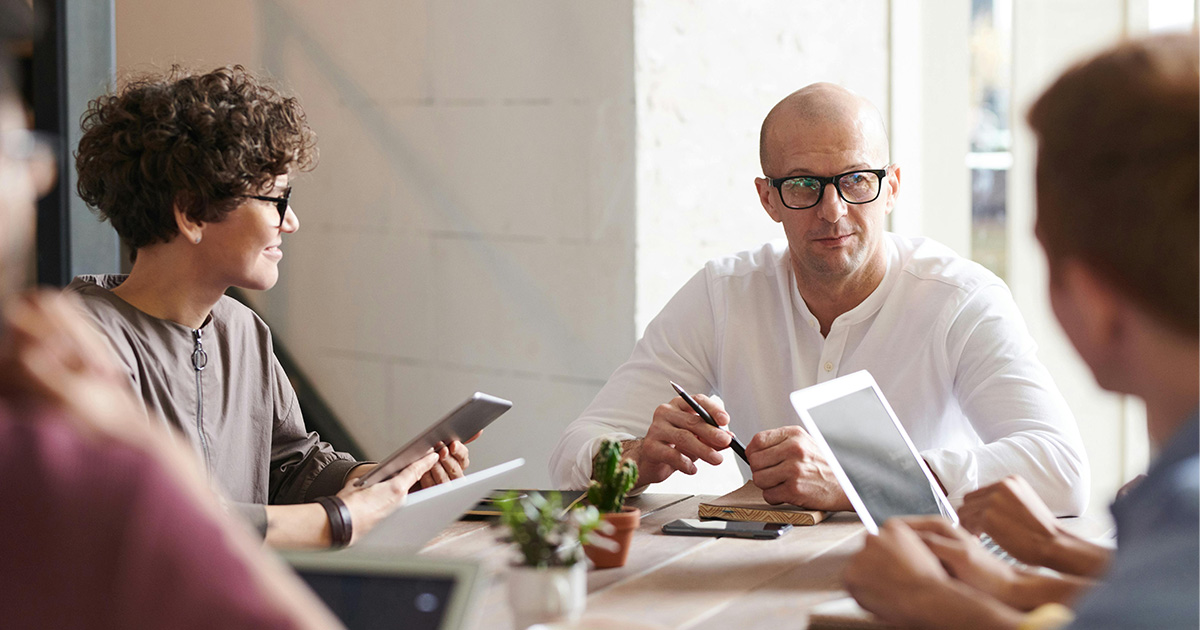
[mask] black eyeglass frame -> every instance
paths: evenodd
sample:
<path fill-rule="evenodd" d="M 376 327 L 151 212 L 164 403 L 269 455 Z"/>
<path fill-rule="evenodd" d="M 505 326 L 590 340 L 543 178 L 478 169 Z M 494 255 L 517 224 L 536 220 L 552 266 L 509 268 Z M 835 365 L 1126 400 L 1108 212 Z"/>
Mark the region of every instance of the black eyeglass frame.
<path fill-rule="evenodd" d="M 293 188 L 289 186 L 284 192 L 283 196 L 279 197 L 275 197 L 258 195 L 238 195 L 236 197 L 253 199 L 271 202 L 275 204 L 280 216 L 280 225 L 283 224 L 289 205 L 289 198 Z"/>
<path fill-rule="evenodd" d="M 882 184 L 891 165 L 890 164 L 881 169 L 859 169 L 827 177 L 811 175 L 802 175 L 779 178 L 768 178 L 770 186 L 777 189 L 782 204 L 787 208 L 800 210 L 815 207 L 823 200 L 824 191 L 828 185 L 832 184 L 842 200 L 849 204 L 859 205 L 874 202 L 882 191 Z M 851 201 L 846 198 L 842 191 L 838 182 L 841 178 L 856 173 L 870 173 L 877 176 L 879 183 L 875 196 L 868 200 L 862 201 Z M 782 190 L 782 184 L 787 181 L 795 179 L 810 179 L 818 181 L 820 185 L 816 201 L 810 205 L 797 207 L 789 205 L 785 200 Z"/>

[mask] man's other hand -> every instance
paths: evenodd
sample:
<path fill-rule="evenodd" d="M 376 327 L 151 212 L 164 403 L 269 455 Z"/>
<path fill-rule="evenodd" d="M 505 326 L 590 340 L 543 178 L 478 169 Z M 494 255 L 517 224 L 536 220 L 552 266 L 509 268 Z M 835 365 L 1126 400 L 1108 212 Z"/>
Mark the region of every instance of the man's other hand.
<path fill-rule="evenodd" d="M 745 449 L 755 485 L 762 490 L 764 499 L 771 504 L 787 503 L 813 509 L 848 511 L 853 509 L 828 463 L 820 453 L 817 443 L 800 426 L 786 426 L 763 431 L 755 435 Z"/>

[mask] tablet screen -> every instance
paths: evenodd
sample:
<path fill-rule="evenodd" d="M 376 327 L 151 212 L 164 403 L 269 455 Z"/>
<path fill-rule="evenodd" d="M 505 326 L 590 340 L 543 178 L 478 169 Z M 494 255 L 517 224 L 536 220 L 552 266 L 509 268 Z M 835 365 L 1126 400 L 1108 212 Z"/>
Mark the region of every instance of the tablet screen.
<path fill-rule="evenodd" d="M 868 387 L 808 409 L 810 415 L 874 521 L 879 525 L 892 516 L 915 515 L 938 515 L 942 512 L 929 480 L 918 461 L 919 455 L 913 453 L 873 388 Z"/>

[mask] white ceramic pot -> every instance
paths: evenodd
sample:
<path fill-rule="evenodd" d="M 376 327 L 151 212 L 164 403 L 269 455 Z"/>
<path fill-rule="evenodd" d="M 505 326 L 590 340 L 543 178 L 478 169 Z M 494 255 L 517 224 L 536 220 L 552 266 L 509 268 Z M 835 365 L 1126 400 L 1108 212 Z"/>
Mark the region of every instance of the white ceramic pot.
<path fill-rule="evenodd" d="M 585 609 L 587 593 L 587 577 L 586 562 L 581 561 L 570 567 L 539 568 L 520 566 L 511 567 L 507 575 L 509 600 L 516 629 L 523 630 L 533 624 L 560 621 L 574 622 L 579 619 Z"/>

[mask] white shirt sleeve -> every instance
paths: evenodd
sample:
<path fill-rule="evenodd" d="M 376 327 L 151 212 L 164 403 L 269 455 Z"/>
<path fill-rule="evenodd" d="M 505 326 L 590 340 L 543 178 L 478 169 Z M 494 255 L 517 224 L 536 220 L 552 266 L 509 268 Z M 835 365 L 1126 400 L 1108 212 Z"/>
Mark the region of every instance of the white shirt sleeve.
<path fill-rule="evenodd" d="M 655 408 L 677 396 L 668 383 L 673 380 L 693 394 L 714 392 L 715 317 L 709 291 L 707 269 L 703 269 L 688 281 L 649 324 L 642 339 L 636 344 L 630 359 L 617 369 L 580 417 L 568 425 L 551 455 L 549 467 L 552 482 L 558 489 L 585 489 L 590 478 L 593 458 L 604 438 L 626 440 L 644 437 L 650 425 Z"/>
<path fill-rule="evenodd" d="M 1036 359 L 1036 346 L 1006 286 L 991 283 L 977 290 L 965 300 L 956 314 L 947 322 L 946 347 L 947 366 L 960 407 L 984 444 L 970 449 L 931 449 L 922 453 L 956 504 L 969 491 L 995 482 L 1010 474 L 1018 474 L 1026 479 L 1057 516 L 1082 515 L 1088 502 L 1089 468 L 1078 427 L 1068 405 L 1055 386 L 1048 370 Z"/>

